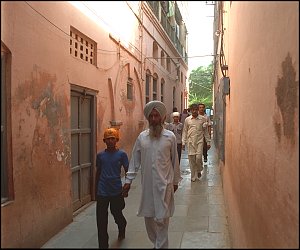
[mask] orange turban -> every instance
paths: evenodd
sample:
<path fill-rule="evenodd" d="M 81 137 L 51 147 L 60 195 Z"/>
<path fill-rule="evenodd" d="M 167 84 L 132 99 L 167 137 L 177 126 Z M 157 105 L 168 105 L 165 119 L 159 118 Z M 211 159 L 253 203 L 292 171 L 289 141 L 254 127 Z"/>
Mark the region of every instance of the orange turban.
<path fill-rule="evenodd" d="M 104 139 L 110 138 L 115 137 L 113 138 L 119 139 L 119 133 L 117 129 L 113 128 L 107 128 L 104 133 Z"/>

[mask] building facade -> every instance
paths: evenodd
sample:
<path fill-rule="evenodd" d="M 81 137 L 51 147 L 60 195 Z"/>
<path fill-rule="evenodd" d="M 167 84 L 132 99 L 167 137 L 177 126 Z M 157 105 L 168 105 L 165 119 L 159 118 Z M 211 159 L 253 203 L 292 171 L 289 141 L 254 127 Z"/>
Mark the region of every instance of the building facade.
<path fill-rule="evenodd" d="M 147 125 L 143 112 L 144 105 L 151 100 L 161 100 L 166 104 L 169 114 L 175 106 L 181 111 L 188 106 L 187 93 L 187 74 L 188 68 L 186 38 L 187 31 L 179 9 L 181 5 L 174 1 L 145 1 L 127 2 L 123 1 L 107 2 L 98 1 L 46 2 L 1 1 L 1 243 L 1 247 L 24 248 L 38 248 L 73 220 L 73 215 L 95 198 L 95 160 L 97 152 L 105 148 L 102 138 L 104 129 L 108 127 L 117 127 L 120 131 L 119 147 L 124 149 L 129 155 L 136 137 Z"/>
<path fill-rule="evenodd" d="M 280 1 L 276 2 L 222 1 L 215 4 L 214 43 L 215 52 L 214 93 L 214 140 L 220 156 L 220 165 L 222 173 L 224 194 L 228 211 L 228 218 L 233 248 L 299 248 L 299 68 L 299 2 L 288 2 Z"/>

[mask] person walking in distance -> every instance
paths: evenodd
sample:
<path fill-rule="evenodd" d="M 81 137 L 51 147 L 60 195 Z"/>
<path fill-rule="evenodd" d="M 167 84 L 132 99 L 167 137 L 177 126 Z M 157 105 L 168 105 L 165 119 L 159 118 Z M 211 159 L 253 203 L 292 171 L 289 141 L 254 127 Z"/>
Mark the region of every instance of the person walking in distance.
<path fill-rule="evenodd" d="M 211 122 L 209 117 L 205 112 L 205 104 L 201 103 L 199 105 L 199 115 L 204 116 L 206 120 L 206 124 L 203 124 L 205 129 L 205 126 L 208 130 L 208 133 L 211 140 Z M 203 150 L 203 154 L 204 162 L 207 162 L 208 152 L 207 143 L 205 138 L 204 136 Z"/>
<path fill-rule="evenodd" d="M 107 147 L 104 151 L 97 153 L 96 164 L 97 169 L 96 174 L 96 198 L 97 196 L 96 212 L 98 235 L 98 240 L 99 248 L 109 248 L 109 238 L 107 230 L 108 224 L 108 208 L 110 204 L 110 210 L 118 227 L 119 232 L 118 236 L 118 240 L 121 240 L 125 238 L 125 231 L 127 223 L 122 211 L 125 207 L 125 201 L 122 195 L 121 168 L 123 166 L 125 173 L 128 171 L 129 160 L 127 155 L 124 151 L 117 148 L 116 145 L 119 139 L 119 135 L 118 130 L 111 128 L 105 129 L 103 140 Z"/>
<path fill-rule="evenodd" d="M 183 125 L 184 124 L 185 118 L 189 116 L 188 111 L 188 109 L 184 109 L 182 115 L 181 113 L 180 121 Z"/>
<path fill-rule="evenodd" d="M 202 155 L 203 153 L 203 142 L 205 137 L 207 141 L 207 146 L 209 150 L 210 146 L 210 140 L 207 129 L 203 128 L 203 125 L 206 121 L 206 119 L 198 113 L 198 105 L 193 103 L 190 107 L 192 115 L 185 119 L 183 131 L 182 136 L 182 149 L 185 150 L 185 145 L 187 145 L 188 157 L 190 167 L 191 171 L 191 181 L 196 181 L 196 179 L 201 177 L 201 172 L 203 169 Z"/>
<path fill-rule="evenodd" d="M 181 179 L 178 157 L 176 137 L 173 132 L 163 128 L 163 124 L 166 117 L 166 107 L 161 101 L 151 101 L 146 104 L 144 110 L 144 114 L 149 123 L 149 128 L 140 133 L 136 140 L 133 148 L 128 170 L 123 188 L 123 195 L 127 197 L 132 181 L 136 176 L 139 169 L 141 168 L 141 183 L 142 187 L 141 199 L 137 215 L 144 217 L 145 224 L 147 233 L 150 240 L 153 244 L 155 248 L 168 248 L 168 234 L 169 218 L 172 217 L 175 209 L 174 202 L 174 194 L 178 188 L 178 184 Z"/>
<path fill-rule="evenodd" d="M 180 113 L 178 112 L 173 112 L 171 116 L 173 120 L 173 122 L 168 124 L 168 125 L 166 128 L 174 133 L 176 137 L 177 145 L 178 156 L 179 164 L 180 164 L 182 149 L 182 136 L 183 124 L 179 121 Z"/>
<path fill-rule="evenodd" d="M 179 112 L 178 111 L 177 107 L 173 107 L 172 112 L 170 114 L 166 114 L 165 124 L 168 124 L 173 122 L 172 118 L 172 114 L 175 112 Z"/>

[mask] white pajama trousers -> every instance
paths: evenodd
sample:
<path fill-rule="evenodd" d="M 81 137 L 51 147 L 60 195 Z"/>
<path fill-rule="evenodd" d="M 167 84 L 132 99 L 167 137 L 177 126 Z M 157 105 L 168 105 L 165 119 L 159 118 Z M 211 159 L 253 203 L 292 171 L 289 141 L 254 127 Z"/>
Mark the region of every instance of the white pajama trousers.
<path fill-rule="evenodd" d="M 191 178 L 197 178 L 197 174 L 203 170 L 202 155 L 198 154 L 194 155 L 188 155 L 189 163 L 191 171 Z"/>
<path fill-rule="evenodd" d="M 155 218 L 152 217 L 144 217 L 145 221 L 145 224 L 148 236 L 150 240 L 154 245 L 154 248 L 158 249 L 163 248 L 168 248 L 168 234 L 169 218 L 166 218 L 159 222 L 153 219 Z"/>

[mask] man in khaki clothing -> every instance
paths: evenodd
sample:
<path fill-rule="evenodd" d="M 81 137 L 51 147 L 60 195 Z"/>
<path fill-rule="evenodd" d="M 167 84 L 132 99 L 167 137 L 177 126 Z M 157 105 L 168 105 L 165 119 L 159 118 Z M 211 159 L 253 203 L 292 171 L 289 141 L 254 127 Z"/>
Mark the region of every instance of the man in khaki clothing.
<path fill-rule="evenodd" d="M 203 169 L 203 165 L 202 158 L 203 150 L 204 136 L 207 143 L 207 148 L 210 149 L 210 144 L 211 140 L 209 136 L 207 127 L 205 126 L 207 123 L 206 119 L 198 113 L 198 105 L 193 103 L 190 107 L 192 115 L 185 119 L 183 131 L 182 136 L 182 149 L 185 150 L 185 145 L 187 145 L 188 156 L 191 173 L 191 181 L 195 181 L 201 177 L 201 172 Z"/>

